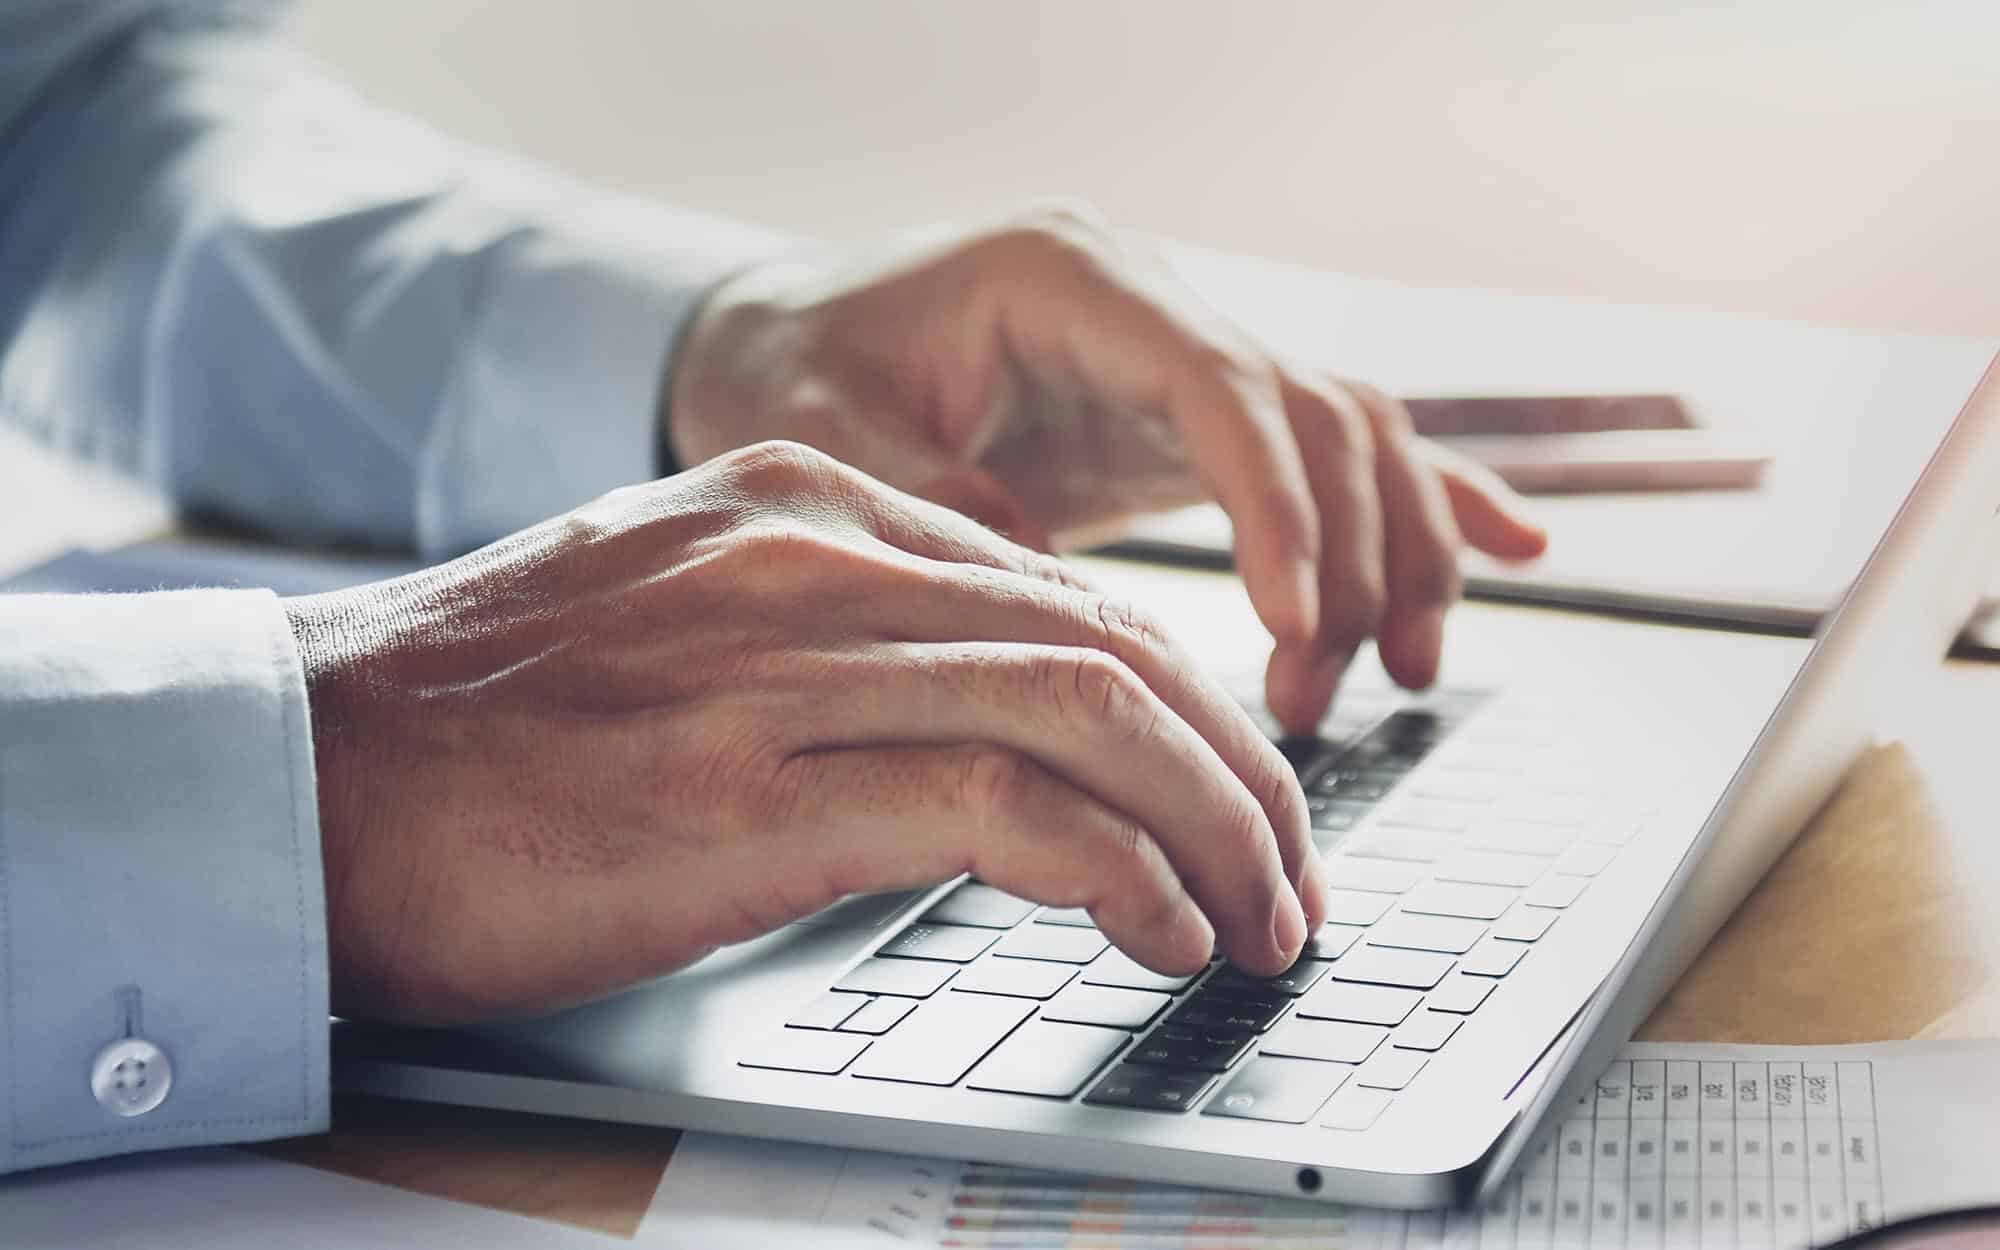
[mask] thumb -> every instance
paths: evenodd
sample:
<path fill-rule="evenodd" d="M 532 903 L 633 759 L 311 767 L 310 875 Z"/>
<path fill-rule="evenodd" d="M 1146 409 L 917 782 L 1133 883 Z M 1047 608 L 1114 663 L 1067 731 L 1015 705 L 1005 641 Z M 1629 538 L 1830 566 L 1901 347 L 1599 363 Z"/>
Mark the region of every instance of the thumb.
<path fill-rule="evenodd" d="M 1502 559 L 1523 560 L 1541 556 L 1548 546 L 1549 532 L 1533 518 L 1523 499 L 1486 466 L 1425 438 L 1414 440 L 1420 453 L 1440 478 L 1462 535 L 1471 546 Z"/>
<path fill-rule="evenodd" d="M 1052 537 L 1046 529 L 1032 519 L 1026 507 L 1014 492 L 990 472 L 973 466 L 959 466 L 931 479 L 913 492 L 921 497 L 960 512 L 1017 543 L 1044 551 L 1052 549 Z"/>

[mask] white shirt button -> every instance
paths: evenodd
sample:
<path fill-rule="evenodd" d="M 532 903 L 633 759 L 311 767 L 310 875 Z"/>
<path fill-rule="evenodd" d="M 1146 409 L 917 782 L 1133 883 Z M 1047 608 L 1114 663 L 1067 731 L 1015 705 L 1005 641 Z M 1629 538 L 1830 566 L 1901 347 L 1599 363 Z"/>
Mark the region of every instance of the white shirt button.
<path fill-rule="evenodd" d="M 94 1062 L 91 1077 L 92 1092 L 101 1105 L 122 1117 L 134 1117 L 146 1114 L 161 1105 L 171 1090 L 173 1078 L 171 1062 L 164 1051 L 149 1041 L 139 1038 L 126 1038 L 112 1043 L 99 1052 Z"/>

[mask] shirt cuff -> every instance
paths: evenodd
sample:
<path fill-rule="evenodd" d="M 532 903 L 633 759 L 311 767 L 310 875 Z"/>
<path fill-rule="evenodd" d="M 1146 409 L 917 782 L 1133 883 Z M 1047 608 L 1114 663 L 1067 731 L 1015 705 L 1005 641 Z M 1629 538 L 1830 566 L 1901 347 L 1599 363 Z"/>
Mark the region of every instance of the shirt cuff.
<path fill-rule="evenodd" d="M 654 477 L 659 453 L 659 401 L 682 328 L 717 282 L 748 265 L 800 248 L 797 240 L 742 224 L 624 197 L 591 195 L 562 209 L 563 226 L 516 230 L 480 295 L 478 320 L 447 391 L 420 472 L 416 533 L 421 551 L 434 558 L 457 554 L 593 499 L 607 490 Z"/>
<path fill-rule="evenodd" d="M 328 1124 L 328 998 L 323 879 L 304 674 L 278 599 L 267 591 L 193 591 L 139 595 L 0 596 L 0 1172 L 154 1148 L 259 1140 L 320 1130 Z M 152 1062 L 113 1071 L 99 1056 L 122 1041 L 118 1055 Z"/>

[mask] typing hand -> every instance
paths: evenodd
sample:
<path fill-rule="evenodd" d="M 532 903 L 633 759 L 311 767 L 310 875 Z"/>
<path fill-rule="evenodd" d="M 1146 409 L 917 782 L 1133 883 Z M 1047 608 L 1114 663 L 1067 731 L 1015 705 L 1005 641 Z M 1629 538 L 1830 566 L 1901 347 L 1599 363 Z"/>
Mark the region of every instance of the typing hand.
<path fill-rule="evenodd" d="M 1138 609 L 1094 593 L 1056 562 L 796 444 L 763 444 L 658 483 L 619 491 L 445 566 L 394 581 L 286 602 L 306 665 L 318 774 L 336 1011 L 370 1017 L 437 1023 L 563 1006 L 643 980 L 806 915 L 848 894 L 937 882 L 963 871 L 1038 902 L 1087 908 L 1107 935 L 1143 963 L 1167 973 L 1195 971 L 1216 945 L 1252 972 L 1281 971 L 1324 917 L 1323 886 L 1296 780 L 1243 712 L 1198 673 Z"/>
<path fill-rule="evenodd" d="M 952 506 L 1036 547 L 1135 512 L 1216 499 L 1236 523 L 1238 561 L 1256 609 L 1277 640 L 1267 679 L 1269 706 L 1295 732 L 1317 723 L 1358 643 L 1375 634 L 1388 672 L 1413 688 L 1429 684 L 1439 665 L 1443 615 L 1458 593 L 1457 553 L 1463 541 L 1504 557 L 1537 555 L 1545 540 L 1507 488 L 1482 470 L 1413 435 L 1401 404 L 1374 389 L 1275 361 L 1162 268 L 1134 254 L 1088 215 L 1057 209 L 993 228 L 915 236 L 868 255 L 755 269 L 720 288 L 691 330 L 669 395 L 669 436 L 684 465 L 763 438 L 808 442 L 899 487 Z"/>

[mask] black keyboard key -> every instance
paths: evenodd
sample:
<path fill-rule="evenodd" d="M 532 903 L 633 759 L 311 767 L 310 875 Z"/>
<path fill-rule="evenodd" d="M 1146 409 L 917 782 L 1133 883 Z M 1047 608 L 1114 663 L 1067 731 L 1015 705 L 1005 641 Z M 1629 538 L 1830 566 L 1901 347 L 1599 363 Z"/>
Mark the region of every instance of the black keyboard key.
<path fill-rule="evenodd" d="M 1280 990 L 1263 985 L 1257 978 L 1244 976 L 1240 981 L 1219 980 L 1237 971 L 1226 964 L 1200 986 L 1184 1001 L 1186 1005 L 1204 1004 L 1241 1006 L 1281 1013 L 1291 997 Z"/>
<path fill-rule="evenodd" d="M 1184 1111 L 1200 1098 L 1214 1078 L 1205 1072 L 1183 1071 L 1125 1063 L 1115 1068 L 1102 1079 L 1083 1100 L 1088 1104 L 1167 1112 Z"/>
<path fill-rule="evenodd" d="M 1372 810 L 1373 804 L 1313 795 L 1307 795 L 1309 822 L 1312 829 L 1321 832 L 1346 832 L 1352 830 Z"/>
<path fill-rule="evenodd" d="M 1300 775 L 1304 776 L 1325 765 L 1340 754 L 1341 748 L 1338 744 L 1322 738 L 1288 736 L 1275 743 L 1279 751 Z"/>
<path fill-rule="evenodd" d="M 1225 1031 L 1248 1034 L 1260 1032 L 1282 1015 L 1290 1000 L 1283 997 L 1251 998 L 1227 998 L 1219 996 L 1197 994 L 1175 1010 L 1168 1019 L 1168 1023 L 1182 1028 Z"/>
<path fill-rule="evenodd" d="M 1394 783 L 1344 773 L 1338 769 L 1323 775 L 1315 783 L 1309 795 L 1330 799 L 1339 799 L 1357 803 L 1372 804 L 1387 796 Z M 1368 770 L 1371 774 L 1377 770 Z"/>
<path fill-rule="evenodd" d="M 1073 1096 L 1129 1041 L 1129 1035 L 1121 1030 L 1039 1020 L 1028 1023 L 1012 1034 L 976 1067 L 967 1082 L 967 1088 L 1062 1098 Z"/>
<path fill-rule="evenodd" d="M 1384 740 L 1375 738 L 1371 735 L 1356 742 L 1340 757 L 1340 766 L 1357 768 L 1392 768 L 1406 766 L 1394 759 L 1390 745 Z"/>
<path fill-rule="evenodd" d="M 1344 767 L 1384 767 L 1413 766 L 1423 760 L 1438 742 L 1450 731 L 1452 724 L 1435 712 L 1421 709 L 1405 709 L 1392 714 L 1367 734 L 1340 760 Z"/>
<path fill-rule="evenodd" d="M 1251 1045 L 1256 1035 L 1248 1032 L 1180 1027 L 1171 1020 L 1148 1033 L 1127 1056 L 1128 1064 L 1218 1072 L 1226 1071 Z"/>
<path fill-rule="evenodd" d="M 1275 995 L 1295 997 L 1303 994 L 1326 973 L 1329 963 L 1316 959 L 1302 958 L 1289 969 L 1272 977 L 1255 977 L 1232 966 L 1221 967 L 1203 986 L 1205 993 L 1232 996 L 1246 995 L 1260 999 Z"/>
<path fill-rule="evenodd" d="M 1204 1109 L 1205 1115 L 1299 1124 L 1313 1117 L 1353 1071 L 1348 1066 L 1295 1059 L 1260 1057 L 1245 1065 Z"/>
<path fill-rule="evenodd" d="M 934 960 L 957 963 L 969 963 L 997 941 L 998 935 L 994 930 L 964 926 L 918 923 L 910 926 L 876 951 L 879 957 Z"/>

